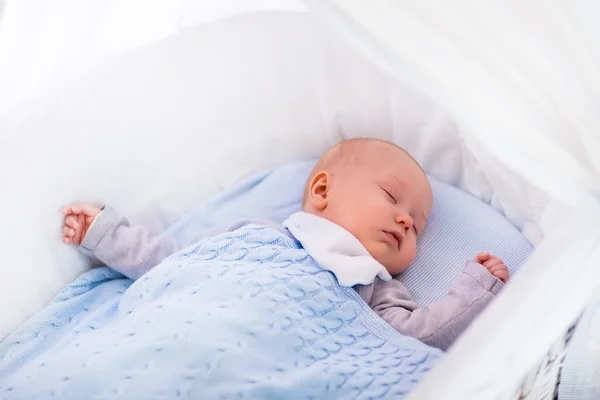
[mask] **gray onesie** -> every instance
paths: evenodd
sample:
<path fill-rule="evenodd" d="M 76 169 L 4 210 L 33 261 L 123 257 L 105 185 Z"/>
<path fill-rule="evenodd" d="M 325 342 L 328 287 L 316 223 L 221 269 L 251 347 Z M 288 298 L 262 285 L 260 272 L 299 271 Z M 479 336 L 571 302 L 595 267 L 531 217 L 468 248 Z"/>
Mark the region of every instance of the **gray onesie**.
<path fill-rule="evenodd" d="M 469 261 L 446 295 L 424 308 L 419 307 L 412 299 L 406 287 L 398 280 L 383 281 L 378 278 L 370 285 L 359 285 L 355 287 L 359 295 L 378 315 L 400 333 L 416 338 L 427 344 L 445 351 L 495 296 L 505 284 L 492 275 L 480 264 Z M 174 237 L 166 235 L 153 235 L 144 227 L 130 224 L 128 220 L 112 208 L 106 207 L 97 217 L 80 246 L 80 251 L 98 260 L 128 277 L 135 280 L 157 265 L 164 259 L 187 245 L 180 244 Z M 230 226 L 203 233 L 195 241 L 227 231 L 232 231 L 250 223 L 272 227 L 293 238 L 290 232 L 279 224 L 269 221 L 240 221 Z"/>

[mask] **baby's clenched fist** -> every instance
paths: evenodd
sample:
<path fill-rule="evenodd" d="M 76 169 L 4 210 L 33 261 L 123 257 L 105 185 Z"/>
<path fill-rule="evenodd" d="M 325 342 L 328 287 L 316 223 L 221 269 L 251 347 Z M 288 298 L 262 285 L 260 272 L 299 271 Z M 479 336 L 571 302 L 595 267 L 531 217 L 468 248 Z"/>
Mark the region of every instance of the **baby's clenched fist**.
<path fill-rule="evenodd" d="M 501 280 L 505 283 L 507 283 L 509 279 L 509 273 L 508 269 L 501 259 L 488 253 L 484 252 L 479 254 L 472 260 L 482 265 L 494 276 Z"/>
<path fill-rule="evenodd" d="M 65 207 L 60 211 L 64 215 L 63 234 L 63 242 L 66 244 L 74 244 L 79 245 L 83 240 L 88 230 L 92 224 L 96 216 L 101 212 L 101 208 L 86 204 L 79 204 Z"/>

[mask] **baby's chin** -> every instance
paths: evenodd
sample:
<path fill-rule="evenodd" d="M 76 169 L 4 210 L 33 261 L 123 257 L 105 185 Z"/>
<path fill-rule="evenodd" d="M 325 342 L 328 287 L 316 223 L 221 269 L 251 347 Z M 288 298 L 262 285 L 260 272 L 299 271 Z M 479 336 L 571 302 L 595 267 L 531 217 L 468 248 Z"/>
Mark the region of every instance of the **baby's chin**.
<path fill-rule="evenodd" d="M 388 263 L 382 262 L 378 260 L 386 269 L 390 275 L 394 276 L 402 273 L 408 269 L 410 265 L 410 262 L 408 265 L 395 263 Z"/>
<path fill-rule="evenodd" d="M 393 255 L 386 251 L 381 251 L 382 249 L 378 247 L 379 252 L 375 251 L 370 251 L 368 247 L 367 249 L 374 259 L 380 263 L 387 270 L 390 275 L 394 276 L 400 274 L 408 269 L 412 262 L 414 258 L 407 261 L 405 256 L 404 258 L 399 260 L 398 253 L 394 254 Z"/>
<path fill-rule="evenodd" d="M 408 266 L 404 267 L 398 268 L 400 267 L 392 268 L 388 268 L 386 267 L 387 270 L 390 275 L 395 276 L 400 274 L 404 272 L 408 269 Z"/>

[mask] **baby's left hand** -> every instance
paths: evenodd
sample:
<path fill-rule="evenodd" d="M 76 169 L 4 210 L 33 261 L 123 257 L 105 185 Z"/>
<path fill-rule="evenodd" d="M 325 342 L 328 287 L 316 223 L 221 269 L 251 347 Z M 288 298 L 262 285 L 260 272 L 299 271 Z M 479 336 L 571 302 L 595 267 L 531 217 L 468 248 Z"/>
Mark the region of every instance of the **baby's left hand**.
<path fill-rule="evenodd" d="M 501 280 L 505 283 L 507 283 L 509 279 L 509 273 L 508 269 L 501 259 L 488 253 L 484 252 L 479 254 L 472 260 L 481 264 L 494 276 Z"/>

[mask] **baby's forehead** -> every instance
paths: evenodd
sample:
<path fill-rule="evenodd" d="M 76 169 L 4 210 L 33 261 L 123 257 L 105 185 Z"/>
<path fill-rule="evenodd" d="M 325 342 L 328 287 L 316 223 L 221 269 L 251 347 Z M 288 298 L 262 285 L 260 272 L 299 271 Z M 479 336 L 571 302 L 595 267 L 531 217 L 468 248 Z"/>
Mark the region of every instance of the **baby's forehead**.
<path fill-rule="evenodd" d="M 387 163 L 390 166 L 402 162 L 406 162 L 417 163 L 406 151 L 392 143 L 378 140 L 355 140 L 342 143 L 332 149 L 328 156 L 330 162 L 339 166 L 348 166 L 357 164 L 363 167 L 367 167 L 380 168 Z"/>
<path fill-rule="evenodd" d="M 358 155 L 355 159 L 355 164 L 361 169 L 370 171 L 374 175 L 380 177 L 386 177 L 390 179 L 421 179 L 421 174 L 422 170 L 418 163 L 407 153 L 401 149 L 397 148 L 381 148 L 379 149 L 366 149 L 363 153 Z"/>
<path fill-rule="evenodd" d="M 424 172 L 418 163 L 410 154 L 400 147 L 384 140 L 359 138 L 340 142 L 323 155 L 314 168 L 311 175 L 322 170 L 329 170 L 333 172 L 349 173 L 354 174 L 360 172 L 362 176 L 366 172 L 370 175 L 379 177 L 383 175 L 394 176 L 410 181 L 427 179 Z"/>

